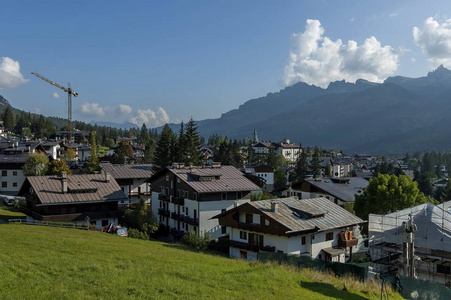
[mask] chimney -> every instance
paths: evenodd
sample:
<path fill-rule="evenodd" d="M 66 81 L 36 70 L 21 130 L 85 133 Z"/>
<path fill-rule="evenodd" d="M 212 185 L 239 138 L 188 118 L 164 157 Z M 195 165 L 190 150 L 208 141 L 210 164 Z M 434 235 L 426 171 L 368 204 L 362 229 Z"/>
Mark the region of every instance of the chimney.
<path fill-rule="evenodd" d="M 66 172 L 62 172 L 62 179 L 61 183 L 62 187 L 62 193 L 67 193 L 68 189 L 67 180 L 67 174 Z"/>
<path fill-rule="evenodd" d="M 271 202 L 271 211 L 277 213 L 279 208 L 279 201 L 273 200 Z"/>
<path fill-rule="evenodd" d="M 106 172 L 104 173 L 105 175 L 105 182 L 109 183 L 110 181 L 110 174 Z"/>

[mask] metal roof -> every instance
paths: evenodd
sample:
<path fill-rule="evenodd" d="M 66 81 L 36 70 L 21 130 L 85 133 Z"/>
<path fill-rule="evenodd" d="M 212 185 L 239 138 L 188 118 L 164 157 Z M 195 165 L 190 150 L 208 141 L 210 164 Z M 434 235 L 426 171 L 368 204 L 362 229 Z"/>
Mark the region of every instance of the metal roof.
<path fill-rule="evenodd" d="M 283 198 L 275 200 L 270 200 L 252 201 L 243 205 L 250 205 L 257 209 L 270 218 L 275 220 L 289 229 L 288 233 L 294 233 L 300 231 L 306 231 L 313 230 L 322 231 L 336 228 L 340 228 L 354 225 L 365 222 L 356 216 L 325 198 L 320 197 L 300 200 L 289 198 Z M 271 208 L 271 201 L 279 201 L 279 206 L 276 213 Z"/>
<path fill-rule="evenodd" d="M 115 201 L 119 201 L 128 199 L 127 197 L 115 180 L 111 177 L 108 183 L 105 179 L 105 174 L 91 174 L 87 175 L 67 175 L 68 191 L 72 190 L 73 192 L 62 193 L 62 177 L 54 176 L 33 176 L 27 177 L 27 180 L 30 184 L 38 198 L 39 204 L 62 204 L 77 203 L 92 202 Z"/>
<path fill-rule="evenodd" d="M 100 165 L 103 171 L 110 173 L 115 179 L 143 179 L 141 178 L 149 179 L 153 174 L 152 164 L 136 164 L 116 165 L 109 163 L 101 163 Z"/>
<path fill-rule="evenodd" d="M 190 186 L 199 193 L 236 191 L 260 191 L 261 188 L 245 177 L 241 171 L 232 166 L 222 166 L 220 167 L 210 167 L 178 168 L 169 168 L 168 170 Z M 208 181 L 199 181 L 198 177 L 208 177 L 210 176 L 219 177 L 214 180 Z"/>
<path fill-rule="evenodd" d="M 346 177 L 345 180 L 349 180 L 347 182 L 343 182 L 343 179 L 339 178 L 310 179 L 306 180 L 308 182 L 312 185 L 343 201 L 355 201 L 355 195 L 363 193 L 363 190 L 369 185 L 369 181 L 365 179 L 358 177 Z"/>

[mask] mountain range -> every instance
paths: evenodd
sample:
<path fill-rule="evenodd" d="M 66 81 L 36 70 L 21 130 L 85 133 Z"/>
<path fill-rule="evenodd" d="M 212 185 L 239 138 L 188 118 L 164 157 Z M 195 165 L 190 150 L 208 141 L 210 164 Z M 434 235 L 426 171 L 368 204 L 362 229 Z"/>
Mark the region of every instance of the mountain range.
<path fill-rule="evenodd" d="M 451 71 L 441 66 L 424 77 L 412 78 L 398 76 L 388 78 L 382 83 L 374 83 L 361 79 L 349 84 L 343 80 L 331 83 L 326 89 L 300 82 L 275 93 L 270 93 L 263 97 L 247 101 L 238 108 L 223 114 L 220 118 L 198 121 L 198 130 L 202 136 L 207 137 L 213 134 L 218 134 L 232 138 L 252 138 L 254 129 L 257 129 L 260 140 L 277 142 L 285 138 L 305 146 L 318 146 L 324 148 L 340 149 L 347 153 L 368 153 L 372 154 L 401 153 L 428 150 L 451 150 Z M 180 126 L 171 124 L 176 133 Z"/>

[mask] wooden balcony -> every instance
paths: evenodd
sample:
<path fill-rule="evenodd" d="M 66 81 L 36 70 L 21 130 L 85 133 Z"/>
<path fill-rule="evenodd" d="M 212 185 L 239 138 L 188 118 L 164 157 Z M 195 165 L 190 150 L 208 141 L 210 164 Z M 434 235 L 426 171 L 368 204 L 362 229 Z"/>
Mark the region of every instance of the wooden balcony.
<path fill-rule="evenodd" d="M 343 240 L 339 239 L 338 242 L 338 246 L 342 248 L 352 247 L 353 246 L 357 246 L 358 244 L 358 239 L 354 238 L 353 239 L 347 240 Z"/>
<path fill-rule="evenodd" d="M 173 197 L 172 199 L 172 203 L 183 206 L 185 201 L 185 198 L 179 197 Z"/>
<path fill-rule="evenodd" d="M 186 223 L 190 225 L 197 226 L 199 225 L 198 219 L 193 218 L 186 216 L 184 216 L 183 221 Z"/>
<path fill-rule="evenodd" d="M 256 231 L 258 232 L 262 231 L 262 225 L 255 223 L 249 223 L 239 222 L 238 224 L 238 228 L 240 229 L 252 231 Z"/>
<path fill-rule="evenodd" d="M 158 210 L 158 214 L 166 217 L 170 217 L 170 211 L 168 210 L 162 209 L 164 208 L 159 208 Z"/>
<path fill-rule="evenodd" d="M 158 197 L 159 200 L 166 202 L 170 202 L 170 196 L 168 195 L 163 194 L 159 194 Z"/>
<path fill-rule="evenodd" d="M 265 251 L 270 252 L 274 252 L 276 251 L 276 247 L 272 246 L 262 246 L 246 243 L 241 242 L 232 240 L 229 240 L 229 246 L 245 250 L 253 251 L 254 252 Z M 223 239 L 222 242 L 225 242 L 225 239 Z"/>
<path fill-rule="evenodd" d="M 179 213 L 173 212 L 171 214 L 171 218 L 175 220 L 183 221 L 184 217 L 184 215 Z"/>

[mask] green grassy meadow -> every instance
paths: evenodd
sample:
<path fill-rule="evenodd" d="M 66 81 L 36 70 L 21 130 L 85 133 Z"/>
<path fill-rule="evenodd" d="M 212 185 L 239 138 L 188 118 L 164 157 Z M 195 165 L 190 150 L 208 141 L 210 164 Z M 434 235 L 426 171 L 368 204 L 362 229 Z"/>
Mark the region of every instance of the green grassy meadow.
<path fill-rule="evenodd" d="M 16 208 L 12 207 L 4 206 L 0 206 L 0 220 L 8 221 L 8 219 L 25 219 L 26 217 L 26 215 L 18 211 Z"/>
<path fill-rule="evenodd" d="M 380 299 L 379 289 L 377 285 L 360 283 L 349 278 L 337 278 L 332 275 L 309 270 L 299 270 L 293 267 L 242 261 L 227 258 L 219 255 L 199 253 L 180 245 L 153 241 L 147 241 L 121 237 L 98 232 L 50 227 L 15 224 L 0 226 L 0 299 L 132 299 L 136 298 L 151 299 L 348 299 Z M 390 299 L 403 299 L 397 294 L 392 294 Z"/>

